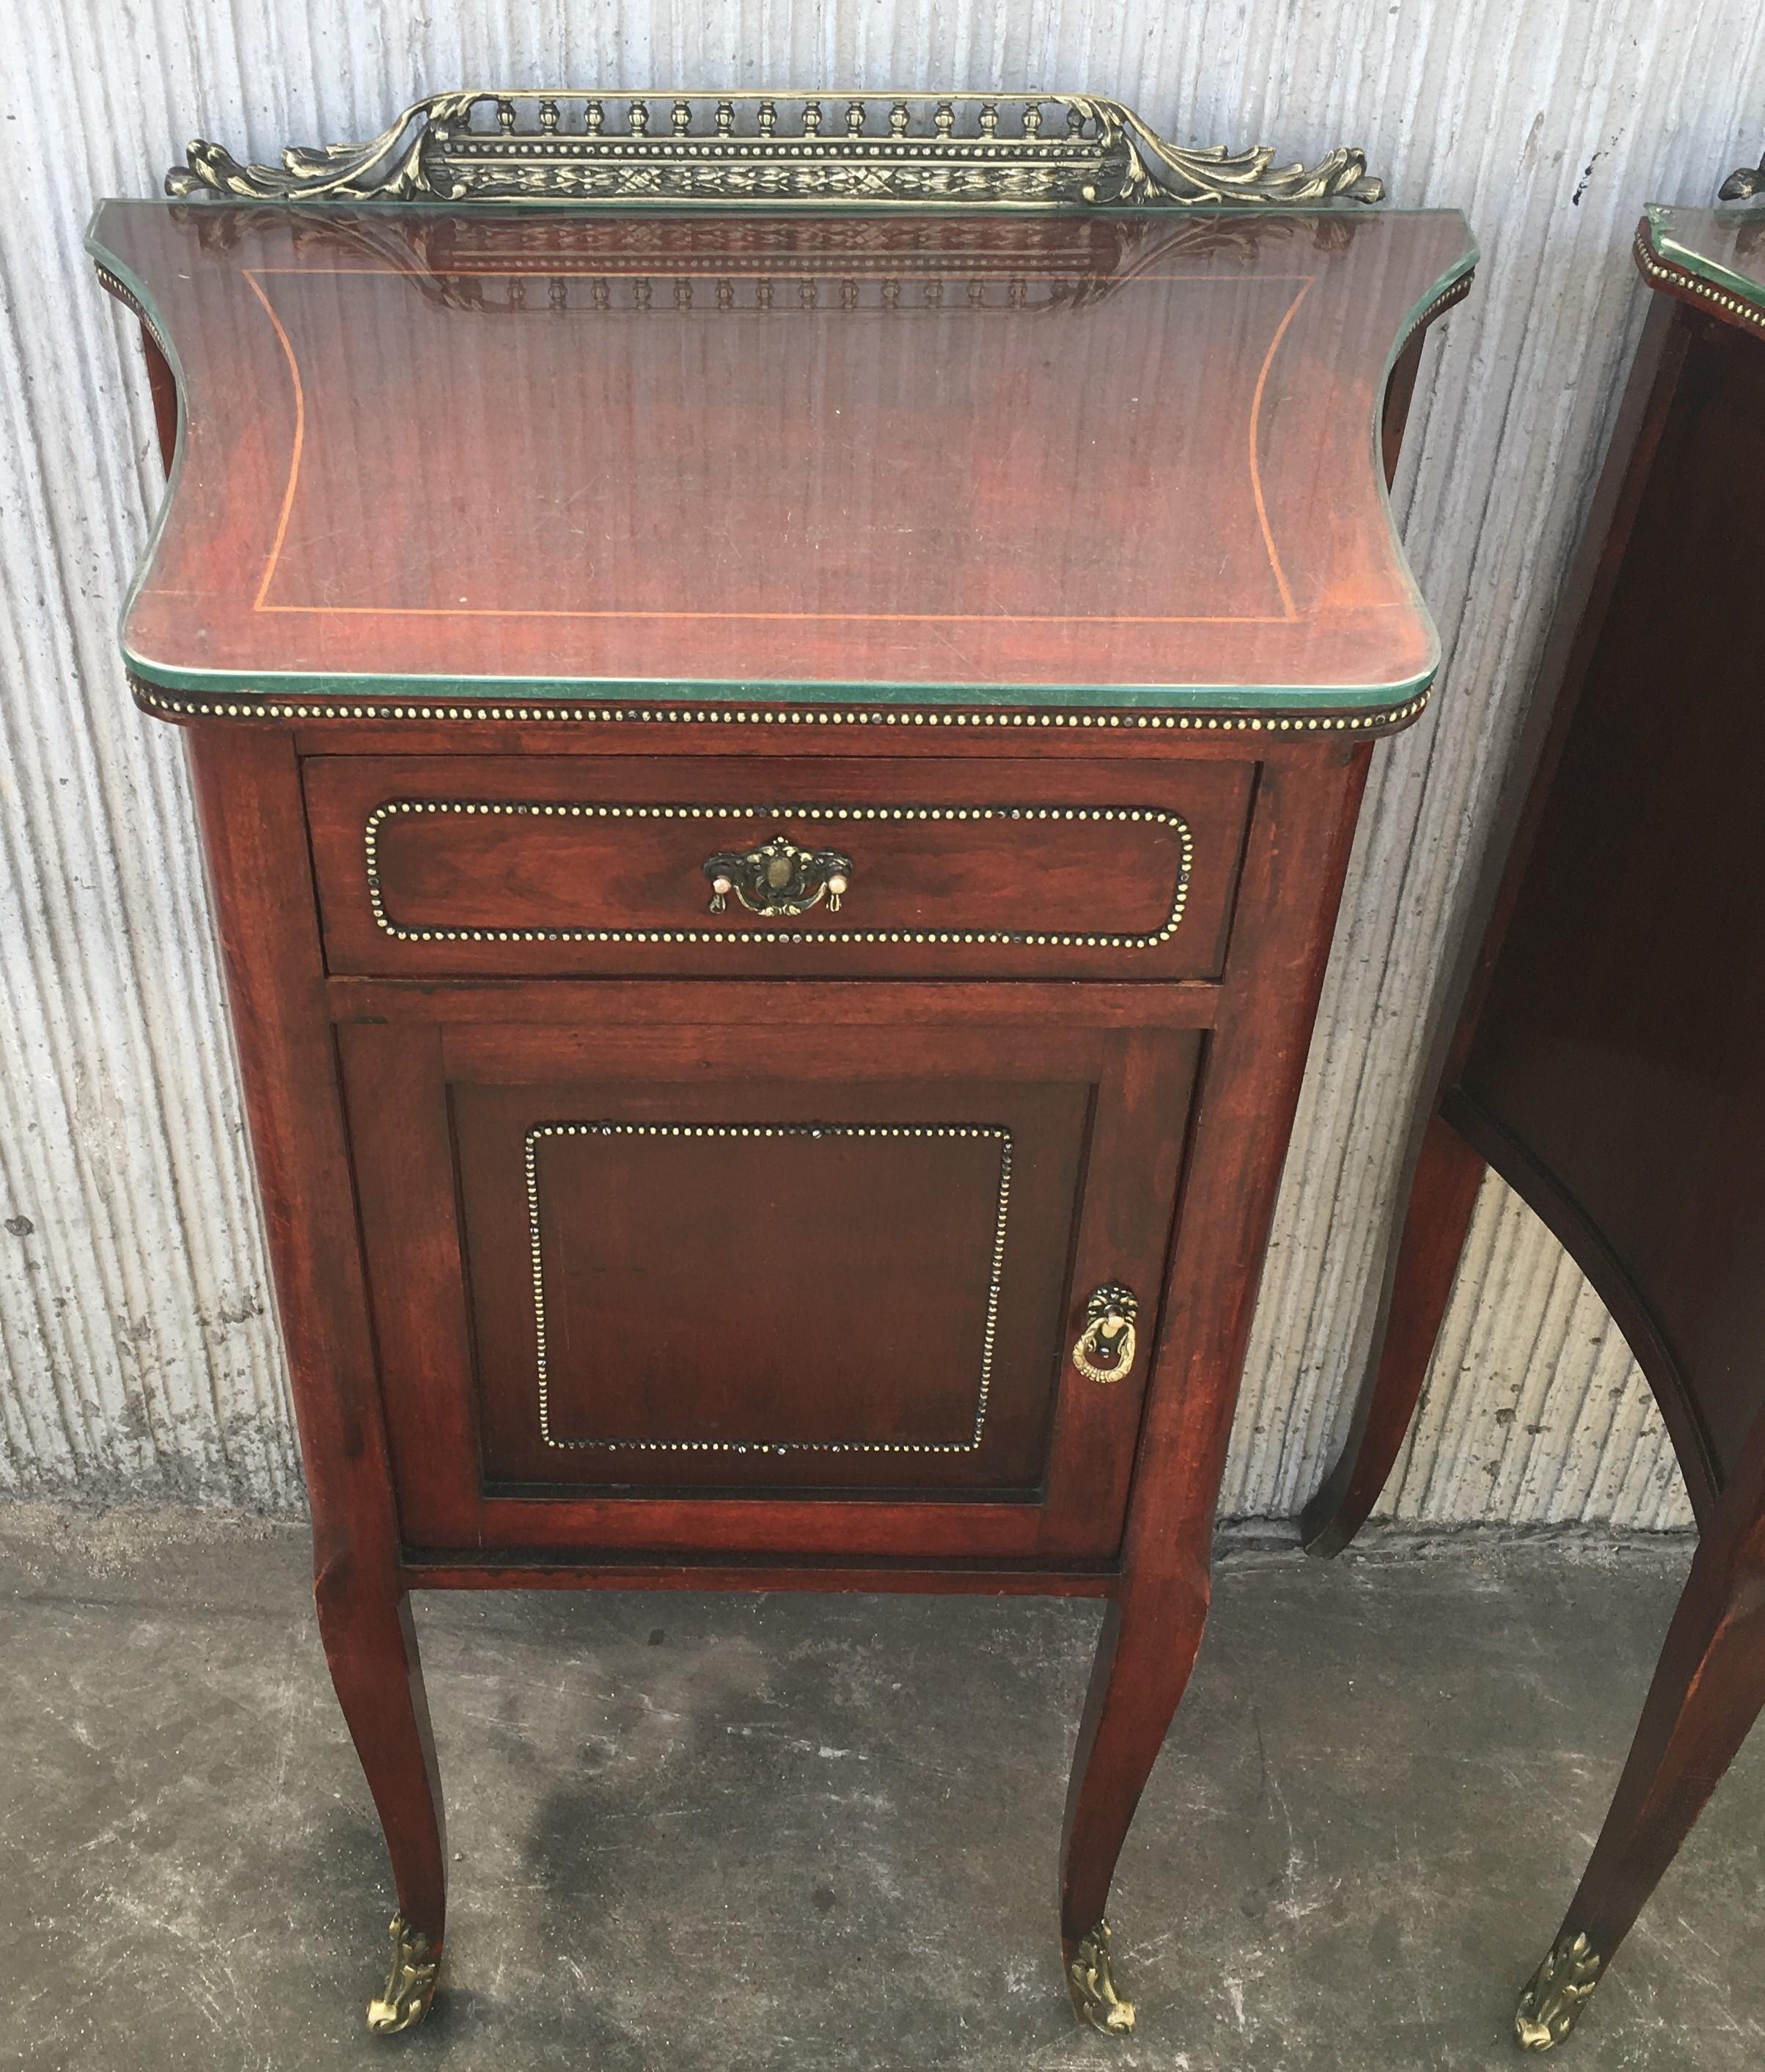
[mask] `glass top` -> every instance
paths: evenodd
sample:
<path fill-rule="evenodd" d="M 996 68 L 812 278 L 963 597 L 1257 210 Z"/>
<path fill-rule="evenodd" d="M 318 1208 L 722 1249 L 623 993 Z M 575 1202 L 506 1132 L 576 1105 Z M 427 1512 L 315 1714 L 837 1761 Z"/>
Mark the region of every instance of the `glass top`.
<path fill-rule="evenodd" d="M 1402 701 L 1432 677 L 1438 642 L 1394 533 L 1377 456 L 1377 422 L 1387 372 L 1415 323 L 1476 258 L 1457 212 L 1237 212 L 1050 215 L 634 213 L 106 202 L 93 220 L 89 249 L 161 336 L 179 381 L 182 425 L 171 490 L 124 619 L 125 654 L 140 677 L 172 689 L 285 695 L 344 690 L 600 697 L 620 686 L 922 703 L 1373 708 Z"/>
<path fill-rule="evenodd" d="M 1765 201 L 1751 205 L 1737 204 L 1714 208 L 1692 208 L 1650 204 L 1645 212 L 1650 241 L 1660 258 L 1735 294 L 1757 306 L 1765 307 Z"/>

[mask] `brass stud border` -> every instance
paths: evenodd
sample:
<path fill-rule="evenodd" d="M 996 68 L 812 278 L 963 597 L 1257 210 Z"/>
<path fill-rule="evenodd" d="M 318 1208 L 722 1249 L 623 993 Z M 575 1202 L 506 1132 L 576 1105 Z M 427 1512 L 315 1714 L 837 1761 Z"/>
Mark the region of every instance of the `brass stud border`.
<path fill-rule="evenodd" d="M 1425 689 L 1398 707 L 1373 713 L 1101 713 L 818 707 L 768 708 L 602 705 L 573 701 L 529 705 L 501 703 L 349 703 L 323 699 L 290 703 L 243 689 L 230 697 L 177 697 L 132 674 L 129 677 L 137 705 L 150 713 L 180 718 L 296 722 L 338 721 L 452 722 L 745 725 L 1077 729 L 1120 731 L 1174 730 L 1192 734 L 1248 733 L 1273 735 L 1328 733 L 1379 736 L 1405 726 L 1426 710 L 1431 693 Z"/>
<path fill-rule="evenodd" d="M 1177 812 L 1157 808 L 1026 807 L 795 806 L 589 804 L 566 802 L 396 800 L 381 804 L 367 816 L 363 835 L 365 870 L 371 909 L 376 927 L 399 942 L 567 942 L 646 944 L 908 944 L 1137 949 L 1160 946 L 1175 935 L 1184 916 L 1192 870 L 1194 841 L 1189 824 Z M 385 911 L 378 845 L 382 826 L 393 817 L 433 814 L 607 820 L 737 820 L 757 821 L 1080 821 L 1149 824 L 1175 829 L 1180 845 L 1180 859 L 1169 914 L 1157 931 L 1141 934 L 1069 933 L 991 930 L 782 929 L 776 927 L 672 929 L 407 927 L 394 921 Z"/>
<path fill-rule="evenodd" d="M 595 1120 L 539 1124 L 527 1131 L 523 1145 L 534 1301 L 539 1418 L 542 1441 L 550 1449 L 780 1455 L 800 1452 L 848 1453 L 959 1454 L 979 1450 L 988 1408 L 1009 1202 L 1012 1153 L 1012 1134 L 1005 1126 L 947 1124 L 858 1125 L 815 1123 L 762 1124 L 646 1124 Z M 546 1138 L 595 1136 L 766 1139 L 794 1137 L 991 1139 L 999 1146 L 999 1181 L 987 1287 L 978 1396 L 971 1435 L 962 1441 L 924 1442 L 666 1441 L 562 1439 L 553 1436 L 550 1424 L 548 1357 L 537 1164 L 538 1145 Z"/>
<path fill-rule="evenodd" d="M 1684 269 L 1660 259 L 1653 250 L 1646 222 L 1637 231 L 1633 249 L 1636 262 L 1645 278 L 1682 298 L 1694 298 L 1709 303 L 1755 330 L 1765 333 L 1765 309 L 1703 280 Z"/>
<path fill-rule="evenodd" d="M 1403 332 L 1392 356 L 1393 364 L 1414 338 L 1447 309 L 1466 298 L 1475 281 L 1474 267 L 1455 279 L 1418 313 Z"/>
<path fill-rule="evenodd" d="M 166 343 L 155 322 L 137 298 L 113 272 L 101 264 L 95 264 L 95 272 L 101 286 L 137 317 L 168 364 L 174 364 Z"/>

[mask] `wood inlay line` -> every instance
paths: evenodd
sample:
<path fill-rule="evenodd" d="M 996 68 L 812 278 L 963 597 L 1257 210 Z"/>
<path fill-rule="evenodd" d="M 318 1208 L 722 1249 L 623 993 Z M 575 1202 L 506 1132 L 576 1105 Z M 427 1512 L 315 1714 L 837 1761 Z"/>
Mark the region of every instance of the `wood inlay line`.
<path fill-rule="evenodd" d="M 1047 615 L 1017 612 L 934 614 L 837 612 L 705 611 L 554 607 L 428 607 L 374 605 L 321 606 L 280 604 L 254 607 L 267 613 L 347 615 L 610 619 L 806 621 L 876 623 L 930 623 L 1252 625 L 1292 623 L 1294 614 L 1248 615 Z"/>
<path fill-rule="evenodd" d="M 1291 595 L 1279 557 L 1265 504 L 1259 462 L 1260 413 L 1270 369 L 1284 335 L 1311 284 L 1309 279 L 1300 288 L 1279 324 L 1262 363 L 1252 400 L 1248 436 L 1249 466 L 1254 501 L 1265 546 L 1283 602 L 1285 620 L 1291 623 L 1297 619 Z"/>
<path fill-rule="evenodd" d="M 704 277 L 735 280 L 840 279 L 861 273 L 870 276 L 888 272 L 931 279 L 964 282 L 983 276 L 995 283 L 1012 278 L 1105 282 L 1123 287 L 1147 282 L 1242 286 L 1242 279 L 1213 273 L 1097 272 L 1079 268 L 1026 265 L 1012 272 L 994 265 L 952 264 L 942 258 L 935 265 L 914 265 L 911 253 L 827 255 L 851 263 L 815 266 L 788 263 L 769 267 L 715 265 Z M 369 275 L 402 281 L 426 273 L 430 278 L 523 278 L 540 268 L 557 278 L 674 278 L 684 265 L 716 256 L 691 252 L 643 254 L 642 265 L 581 262 L 552 265 L 552 254 L 519 254 L 518 265 L 511 259 L 497 265 L 449 263 L 436 268 L 379 266 L 257 266 L 246 273 L 310 278 L 320 275 Z M 1279 281 L 1313 284 L 1316 274 L 1267 274 L 1256 276 L 1257 285 Z M 958 314 L 954 306 L 942 306 L 937 313 Z M 781 260 L 798 261 L 806 255 L 785 253 Z M 774 312 L 780 316 L 792 314 L 788 307 Z"/>
<path fill-rule="evenodd" d="M 1061 615 L 1013 612 L 942 613 L 703 611 L 574 607 L 423 606 L 390 605 L 269 604 L 266 600 L 288 531 L 302 457 L 306 415 L 303 384 L 294 348 L 257 275 L 363 274 L 394 279 L 403 277 L 383 267 L 241 268 L 241 273 L 270 319 L 286 360 L 294 393 L 295 422 L 289 475 L 269 557 L 252 608 L 255 613 L 337 616 L 359 615 L 443 618 L 894 624 L 1204 625 L 1271 625 L 1295 623 L 1299 618 L 1276 548 L 1262 491 L 1258 454 L 1261 409 L 1269 375 L 1282 340 L 1316 276 L 1296 274 L 1263 277 L 1302 284 L 1279 321 L 1261 365 L 1250 412 L 1248 448 L 1250 485 L 1264 545 L 1284 609 L 1279 615 Z M 1215 274 L 1143 274 L 1119 276 L 1119 285 L 1155 281 L 1188 281 L 1214 286 L 1226 278 Z M 1061 277 L 1077 280 L 1117 280 L 1114 275 L 1074 272 Z M 729 278 L 778 278 L 775 269 L 766 273 L 729 273 Z M 584 278 L 608 274 L 609 268 L 581 269 Z M 963 275 L 958 268 L 945 269 L 952 278 Z M 491 270 L 460 268 L 461 274 Z M 804 271 L 785 269 L 788 278 Z"/>
<path fill-rule="evenodd" d="M 293 384 L 295 420 L 288 477 L 272 545 L 253 605 L 254 610 L 266 610 L 265 601 L 282 549 L 294 500 L 304 442 L 305 419 L 304 391 L 297 358 L 291 342 L 265 290 L 252 269 L 241 268 L 242 275 L 268 315 L 282 347 Z"/>

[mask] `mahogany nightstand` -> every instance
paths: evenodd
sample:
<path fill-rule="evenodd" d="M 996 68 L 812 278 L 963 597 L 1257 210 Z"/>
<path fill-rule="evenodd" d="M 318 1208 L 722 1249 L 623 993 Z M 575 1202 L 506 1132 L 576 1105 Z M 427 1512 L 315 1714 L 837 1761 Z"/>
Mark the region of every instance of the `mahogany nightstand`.
<path fill-rule="evenodd" d="M 1611 1807 L 1558 1935 L 1519 1999 L 1516 2032 L 1529 2049 L 1554 2049 L 1570 2032 L 1765 1702 L 1765 967 L 1755 846 L 1765 755 L 1756 664 L 1765 636 L 1758 498 L 1765 446 L 1765 205 L 1731 209 L 1648 208 L 1633 248 L 1652 302 L 1571 580 L 1556 615 L 1459 968 L 1444 989 L 1407 1144 L 1404 1215 L 1387 1244 L 1377 1324 L 1346 1449 L 1304 1518 L 1311 1550 L 1333 1555 L 1359 1530 L 1392 1470 L 1420 1396 L 1486 1166 L 1497 1170 L 1570 1253 L 1607 1305 L 1652 1388 L 1684 1478 L 1701 1537 Z M 1765 171 L 1734 174 L 1724 192 L 1750 196 L 1765 187 Z"/>
<path fill-rule="evenodd" d="M 122 631 L 138 701 L 187 731 L 302 1429 L 326 1656 L 386 1833 L 400 1902 L 378 2030 L 421 2018 L 441 1952 L 447 1855 L 408 1592 L 430 1587 L 716 1587 L 1084 1593 L 1109 1605 L 1072 1778 L 1060 1887 L 1067 1982 L 1082 2016 L 1123 2030 L 1102 1915 L 1117 1854 L 1201 1639 L 1214 1504 L 1262 1256 L 1372 744 L 1422 710 L 1438 656 L 1384 494 L 1426 323 L 1467 288 L 1474 252 L 1455 212 L 1381 213 L 1358 153 L 1306 168 L 1164 146 L 1116 103 L 1087 98 L 520 95 L 423 102 L 378 141 L 249 168 L 199 144 L 164 203 L 106 202 L 89 238 L 104 281 L 142 315 L 173 484 Z"/>

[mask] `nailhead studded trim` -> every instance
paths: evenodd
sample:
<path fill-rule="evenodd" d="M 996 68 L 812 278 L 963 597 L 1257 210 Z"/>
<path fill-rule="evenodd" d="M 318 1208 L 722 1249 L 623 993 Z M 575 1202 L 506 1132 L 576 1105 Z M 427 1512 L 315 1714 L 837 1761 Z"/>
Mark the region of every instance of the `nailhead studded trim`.
<path fill-rule="evenodd" d="M 364 827 L 365 870 L 371 907 L 377 927 L 404 942 L 569 942 L 680 944 L 722 943 L 975 945 L 1136 949 L 1158 946 L 1171 938 L 1182 923 L 1189 890 L 1194 845 L 1191 827 L 1179 814 L 1163 809 L 1118 808 L 664 805 L 400 800 L 384 803 L 370 814 Z M 766 924 L 739 929 L 478 928 L 406 927 L 392 920 L 385 911 L 378 855 L 380 829 L 390 818 L 435 814 L 601 820 L 725 820 L 798 821 L 1099 821 L 1147 824 L 1173 828 L 1180 844 L 1180 859 L 1168 917 L 1155 932 L 1135 934 L 939 930 L 819 929 L 787 931 Z"/>
<path fill-rule="evenodd" d="M 1757 305 L 1703 280 L 1687 270 L 1659 258 L 1649 242 L 1646 223 L 1638 231 L 1633 249 L 1636 263 L 1646 278 L 1680 295 L 1706 302 L 1755 330 L 1765 332 L 1765 311 Z"/>
<path fill-rule="evenodd" d="M 1419 312 L 1403 334 L 1393 356 L 1394 363 L 1414 336 L 1447 309 L 1463 300 L 1468 295 L 1475 278 L 1474 269 L 1459 277 Z"/>
<path fill-rule="evenodd" d="M 988 1408 L 1010 1193 L 1012 1141 L 1010 1130 L 999 1125 L 846 1125 L 817 1123 L 760 1124 L 640 1124 L 596 1120 L 540 1124 L 526 1133 L 524 1156 L 535 1310 L 539 1420 L 543 1443 L 553 1449 L 781 1455 L 793 1453 L 956 1454 L 978 1451 Z M 997 1210 L 987 1293 L 982 1356 L 972 1433 L 963 1441 L 932 1442 L 663 1441 L 561 1439 L 551 1431 L 547 1322 L 537 1172 L 538 1146 L 546 1138 L 596 1136 L 720 1139 L 845 1138 L 990 1139 L 999 1144 L 1000 1161 Z"/>
<path fill-rule="evenodd" d="M 113 273 L 101 265 L 95 265 L 95 272 L 101 285 L 138 319 L 162 356 L 170 364 L 171 356 L 164 339 L 155 323 L 139 301 Z"/>
<path fill-rule="evenodd" d="M 766 708 L 598 705 L 574 701 L 528 705 L 494 703 L 362 703 L 315 700 L 293 703 L 244 693 L 230 698 L 178 697 L 130 674 L 135 701 L 143 710 L 173 717 L 309 722 L 330 720 L 384 722 L 821 726 L 1094 730 L 1127 732 L 1167 729 L 1195 734 L 1304 734 L 1328 733 L 1379 736 L 1406 726 L 1425 710 L 1430 694 L 1425 690 L 1397 708 L 1372 713 L 1274 714 L 1180 713 L 1155 713 L 852 709 L 826 707 Z"/>

